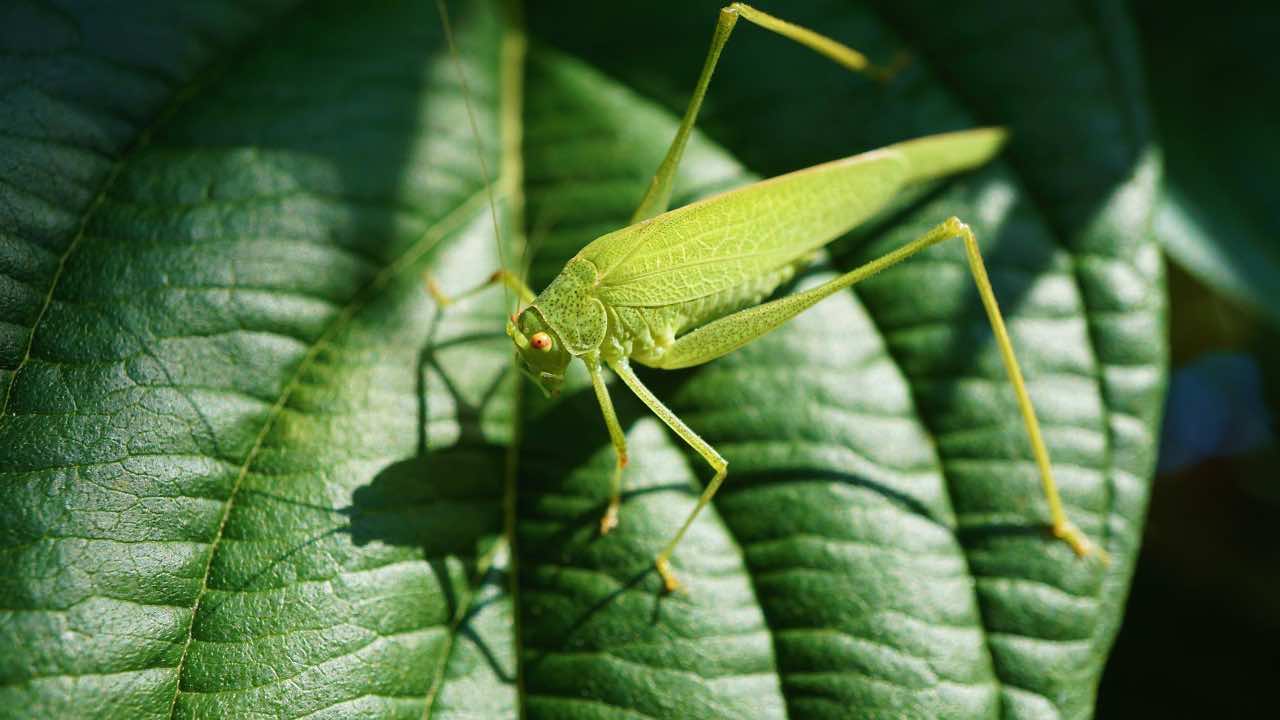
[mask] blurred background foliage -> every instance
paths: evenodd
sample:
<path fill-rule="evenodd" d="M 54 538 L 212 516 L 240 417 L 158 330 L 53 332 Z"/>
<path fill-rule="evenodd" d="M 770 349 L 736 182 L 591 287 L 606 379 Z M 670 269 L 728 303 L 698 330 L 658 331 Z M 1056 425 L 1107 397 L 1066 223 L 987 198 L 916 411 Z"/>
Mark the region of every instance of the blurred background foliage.
<path fill-rule="evenodd" d="M 1280 104 L 1280 63 L 1273 46 L 1280 33 L 1280 12 L 1272 2 L 1229 2 L 1206 5 L 1139 0 L 1132 5 L 1143 47 L 1154 120 L 1165 153 L 1166 191 L 1157 219 L 1158 233 L 1167 250 L 1171 309 L 1171 374 L 1160 457 L 1145 539 L 1125 620 L 1100 690 L 1098 718 L 1161 717 L 1241 717 L 1264 705 L 1262 694 L 1280 669 L 1280 546 L 1274 534 L 1280 523 L 1276 419 L 1280 414 L 1280 211 L 1275 197 L 1280 178 L 1280 137 L 1274 130 Z"/>

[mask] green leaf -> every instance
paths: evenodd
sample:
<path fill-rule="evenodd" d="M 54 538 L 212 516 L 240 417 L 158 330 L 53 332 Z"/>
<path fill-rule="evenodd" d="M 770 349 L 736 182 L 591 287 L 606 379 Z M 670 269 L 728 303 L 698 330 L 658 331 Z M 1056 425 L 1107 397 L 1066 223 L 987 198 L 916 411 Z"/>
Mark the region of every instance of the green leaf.
<path fill-rule="evenodd" d="M 0 644 L 0 705 L 16 715 L 133 717 L 348 716 L 526 717 L 1085 717 L 1119 620 L 1145 511 L 1164 374 L 1163 281 L 1149 226 L 1157 179 L 1128 22 L 1112 4 L 1009 4 L 977 13 L 938 3 L 772 8 L 884 59 L 906 48 L 912 64 L 884 87 L 838 70 L 800 48 L 743 24 L 729 45 L 677 186 L 677 201 L 920 134 L 985 124 L 1009 125 L 1016 139 L 998 163 L 909 199 L 872 226 L 837 243 L 802 285 L 886 251 L 955 213 L 978 231 L 1074 519 L 1113 554 L 1111 567 L 1081 561 L 1043 532 L 1044 509 L 1027 443 L 959 247 L 941 247 L 823 304 L 743 351 L 689 372 L 644 374 L 658 394 L 731 460 L 729 482 L 674 556 L 687 590 L 663 596 L 650 562 L 691 507 L 708 469 L 618 385 L 613 392 L 633 452 L 619 530 L 597 537 L 614 458 L 591 391 L 579 374 L 558 401 L 541 400 L 511 369 L 502 292 L 481 293 L 441 312 L 422 289 L 423 270 L 452 292 L 478 284 L 501 263 L 487 205 L 486 178 L 496 188 L 508 266 L 528 253 L 539 288 L 588 240 L 625 222 L 671 137 L 710 36 L 716 4 L 526 8 L 527 55 L 512 16 L 486 4 L 454 3 L 452 17 L 488 171 L 481 171 L 461 87 L 430 3 L 323 3 L 294 8 L 179 5 L 108 12 L 21 3 L 5 10 L 0 103 L 0 429 Z"/>
<path fill-rule="evenodd" d="M 1280 287 L 1280 252 L 1274 239 L 1280 232 L 1280 220 L 1273 199 L 1280 159 L 1280 145 L 1270 121 L 1280 107 L 1280 94 L 1273 81 L 1280 69 L 1280 61 L 1268 46 L 1278 27 L 1273 14 L 1246 4 L 1231 4 L 1209 15 L 1153 2 L 1135 3 L 1150 78 L 1152 101 L 1164 147 L 1169 187 L 1157 209 L 1157 235 L 1170 257 L 1202 282 L 1247 307 L 1275 326 L 1280 326 L 1280 309 L 1275 288 Z"/>

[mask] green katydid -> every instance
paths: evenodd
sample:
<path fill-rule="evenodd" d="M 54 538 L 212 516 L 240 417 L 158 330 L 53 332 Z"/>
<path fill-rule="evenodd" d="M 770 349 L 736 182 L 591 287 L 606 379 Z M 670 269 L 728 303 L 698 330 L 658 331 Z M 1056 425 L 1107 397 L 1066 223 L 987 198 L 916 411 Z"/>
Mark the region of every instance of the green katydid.
<path fill-rule="evenodd" d="M 675 138 L 628 226 L 597 238 L 576 254 L 541 294 L 534 294 L 516 275 L 501 269 L 483 287 L 500 281 L 517 292 L 522 306 L 506 326 L 516 347 L 517 366 L 547 394 L 557 394 L 569 365 L 575 358 L 585 364 L 616 454 L 609 504 L 599 524 L 602 534 L 617 526 L 627 453 L 625 437 L 615 413 L 603 371 L 608 366 L 639 399 L 712 467 L 714 475 L 685 521 L 654 560 L 667 591 L 679 588 L 670 560 L 682 537 L 727 476 L 728 462 L 641 383 L 631 362 L 662 369 L 684 368 L 712 361 L 764 335 L 821 300 L 947 239 L 960 239 L 1022 415 L 1049 508 L 1051 531 L 1081 556 L 1107 556 L 1066 518 L 1039 424 L 972 230 L 953 216 L 903 247 L 816 287 L 767 302 L 761 302 L 811 260 L 817 250 L 882 210 L 903 188 L 980 166 L 998 153 L 1006 135 L 1000 128 L 982 128 L 925 137 L 795 171 L 668 211 L 673 180 L 721 52 L 739 17 L 793 40 L 854 71 L 882 79 L 893 71 L 873 65 L 861 53 L 826 37 L 737 2 L 721 10 L 706 60 Z M 451 301 L 429 282 L 431 292 L 442 305 Z"/>

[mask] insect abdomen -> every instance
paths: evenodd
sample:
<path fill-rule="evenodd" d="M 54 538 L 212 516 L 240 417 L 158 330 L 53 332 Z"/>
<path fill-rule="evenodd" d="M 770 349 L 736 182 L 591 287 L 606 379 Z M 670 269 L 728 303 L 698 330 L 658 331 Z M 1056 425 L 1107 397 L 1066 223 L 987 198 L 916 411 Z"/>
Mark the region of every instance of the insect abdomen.
<path fill-rule="evenodd" d="M 606 307 L 609 326 L 607 346 L 639 363 L 652 366 L 657 365 L 665 350 L 680 336 L 716 319 L 757 304 L 772 294 L 774 290 L 794 276 L 796 269 L 808 264 L 807 257 L 760 275 L 752 280 L 702 298 L 661 307 L 638 307 L 632 306 Z"/>

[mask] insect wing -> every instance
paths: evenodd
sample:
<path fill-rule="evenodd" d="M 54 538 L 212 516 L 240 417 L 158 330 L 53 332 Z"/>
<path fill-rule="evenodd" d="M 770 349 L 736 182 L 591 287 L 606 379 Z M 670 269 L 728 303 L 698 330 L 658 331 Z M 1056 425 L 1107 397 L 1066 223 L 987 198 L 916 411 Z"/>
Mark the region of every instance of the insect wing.
<path fill-rule="evenodd" d="M 809 253 L 859 224 L 884 206 L 902 186 L 910 171 L 905 157 L 893 150 L 879 150 L 801 170 L 708 198 L 603 236 L 586 247 L 579 255 L 593 263 L 601 273 L 597 296 L 606 303 L 624 306 L 659 306 L 698 299 L 747 282 L 764 273 L 781 267 Z"/>

